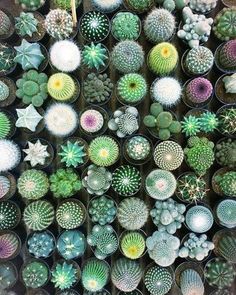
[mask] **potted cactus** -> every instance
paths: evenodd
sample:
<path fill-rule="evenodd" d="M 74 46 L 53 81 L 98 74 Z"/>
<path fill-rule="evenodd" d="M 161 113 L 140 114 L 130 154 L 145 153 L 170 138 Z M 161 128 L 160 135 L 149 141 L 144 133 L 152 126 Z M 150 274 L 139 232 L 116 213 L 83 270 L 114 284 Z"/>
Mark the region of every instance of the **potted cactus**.
<path fill-rule="evenodd" d="M 9 39 L 7 38 L 11 37 L 15 30 L 15 23 L 14 18 L 10 12 L 8 10 L 1 8 L 0 11 L 0 40 Z"/>
<path fill-rule="evenodd" d="M 215 94 L 219 101 L 223 103 L 224 104 L 230 104 L 235 103 L 236 99 L 236 89 L 235 85 L 236 81 L 236 73 L 232 74 L 227 74 L 220 76 L 216 82 L 215 87 Z"/>
<path fill-rule="evenodd" d="M 221 168 L 215 172 L 212 178 L 212 186 L 215 192 L 220 195 L 223 196 L 235 197 L 236 195 L 236 172 L 230 169 L 226 168 Z"/>
<path fill-rule="evenodd" d="M 236 158 L 235 154 L 236 144 L 236 140 L 231 138 L 227 138 L 225 137 L 223 138 L 222 138 L 216 143 L 215 148 L 215 157 L 218 164 L 223 167 L 228 167 L 232 169 L 235 169 L 236 167 Z"/>
<path fill-rule="evenodd" d="M 15 194 L 16 190 L 16 180 L 14 176 L 9 172 L 2 172 L 0 176 L 0 199 L 2 200 L 6 200 L 10 198 Z"/>
<path fill-rule="evenodd" d="M 216 16 L 214 20 L 214 22 L 213 31 L 217 38 L 221 40 L 222 41 L 227 41 L 233 39 L 235 39 L 236 35 L 235 28 L 234 24 L 231 21 L 231 19 L 235 19 L 236 15 L 236 7 L 234 6 L 228 8 L 227 7 L 223 8 Z M 227 26 L 227 30 L 223 29 Z"/>
<path fill-rule="evenodd" d="M 15 70 L 16 66 L 16 61 L 14 60 L 16 56 L 16 50 L 12 47 L 9 45 L 5 43 L 1 43 L 0 46 L 0 77 L 3 76 L 7 75 L 11 73 Z"/>
<path fill-rule="evenodd" d="M 230 40 L 218 46 L 215 52 L 215 56 L 214 60 L 217 67 L 221 72 L 228 73 L 235 73 L 236 71 L 236 56 L 235 52 L 236 44 L 236 40 L 234 39 L 235 40 Z M 236 14 L 235 12 L 235 16 L 236 18 Z"/>
<path fill-rule="evenodd" d="M 216 112 L 219 122 L 219 127 L 218 129 L 222 135 L 224 135 L 228 137 L 235 137 L 236 135 L 236 105 L 234 104 L 228 104 L 218 109 L 217 114 Z"/>
<path fill-rule="evenodd" d="M 14 81 L 10 78 L 6 76 L 2 76 L 4 77 L 0 77 L 0 107 L 6 107 L 12 104 L 14 101 L 16 97 L 16 86 Z"/>

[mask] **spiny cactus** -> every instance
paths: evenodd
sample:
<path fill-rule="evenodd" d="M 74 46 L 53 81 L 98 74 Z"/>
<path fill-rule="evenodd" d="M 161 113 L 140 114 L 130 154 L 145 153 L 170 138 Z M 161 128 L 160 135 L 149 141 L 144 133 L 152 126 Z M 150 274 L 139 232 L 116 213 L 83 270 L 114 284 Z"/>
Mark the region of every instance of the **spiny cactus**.
<path fill-rule="evenodd" d="M 154 5 L 154 1 L 152 0 L 124 0 L 125 4 L 129 9 L 137 12 L 138 13 L 142 13 L 147 11 Z"/>
<path fill-rule="evenodd" d="M 218 58 L 219 63 L 223 70 L 228 71 L 235 71 L 236 69 L 236 40 L 230 40 L 223 44 L 221 48 L 219 49 Z M 236 21 L 236 17 L 235 15 L 235 19 Z M 236 10 L 235 13 L 236 15 Z"/>
<path fill-rule="evenodd" d="M 234 171 L 230 171 L 226 172 L 221 175 L 219 174 L 214 177 L 214 181 L 217 183 L 222 193 L 226 195 L 234 197 L 235 195 L 236 197 L 236 172 Z"/>
<path fill-rule="evenodd" d="M 198 117 L 191 115 L 187 115 L 189 116 L 185 116 L 181 122 L 182 128 L 182 132 L 187 136 L 194 136 L 198 134 L 201 130 L 201 126 L 200 121 Z"/>
<path fill-rule="evenodd" d="M 230 234 L 230 232 L 226 232 L 224 236 L 219 237 L 218 243 L 216 247 L 217 249 L 217 253 L 228 261 L 234 263 L 236 263 L 235 250 L 236 252 L 236 237 Z"/>
<path fill-rule="evenodd" d="M 211 229 L 212 226 L 214 221 L 213 215 L 210 209 L 201 205 L 196 205 L 188 209 L 188 210 L 185 217 L 186 224 L 189 228 L 192 231 L 196 233 L 202 233 L 206 232 Z"/>
<path fill-rule="evenodd" d="M 147 39 L 156 44 L 165 41 L 169 40 L 172 36 L 174 32 L 175 28 L 175 17 L 166 9 L 160 8 L 156 8 L 150 12 L 147 16 L 144 23 L 144 32 L 147 38 Z"/>
<path fill-rule="evenodd" d="M 22 273 L 22 278 L 24 282 L 27 287 L 36 288 L 38 288 L 42 286 L 47 282 L 49 275 L 49 271 L 47 266 L 44 262 L 35 260 L 35 261 L 30 262 L 23 266 Z"/>
<path fill-rule="evenodd" d="M 78 279 L 78 269 L 72 264 L 74 263 L 69 263 L 64 261 L 63 263 L 57 263 L 55 269 L 52 270 L 52 276 L 51 281 L 54 283 L 55 287 L 61 289 L 59 290 L 63 290 L 71 287 L 75 284 Z"/>
<path fill-rule="evenodd" d="M 9 193 L 11 186 L 11 182 L 8 177 L 4 176 L 5 175 L 0 175 L 0 199 L 2 199 Z"/>
<path fill-rule="evenodd" d="M 109 278 L 109 268 L 108 264 L 104 261 L 101 261 L 95 258 L 94 258 L 87 260 L 85 264 L 82 269 L 82 274 L 81 276 L 82 280 L 82 284 L 85 289 L 91 292 L 96 292 L 100 290 L 106 285 Z"/>
<path fill-rule="evenodd" d="M 18 224 L 20 217 L 20 213 L 18 208 L 16 204 L 12 202 L 8 201 L 1 201 L 0 204 L 0 230 L 7 230 L 13 228 Z"/>
<path fill-rule="evenodd" d="M 4 101 L 9 97 L 10 91 L 8 85 L 2 81 L 0 81 L 0 102 Z"/>
<path fill-rule="evenodd" d="M 0 139 L 4 139 L 8 137 L 11 133 L 12 129 L 12 122 L 10 118 L 7 113 L 0 111 Z"/>
<path fill-rule="evenodd" d="M 5 73 L 12 70 L 15 67 L 16 63 L 14 60 L 16 53 L 14 49 L 5 44 L 1 43 L 0 46 L 0 73 Z"/>
<path fill-rule="evenodd" d="M 132 259 L 136 259 L 140 258 L 143 254 L 145 250 L 145 238 L 144 234 L 141 233 L 143 232 L 135 231 L 129 231 L 124 233 L 120 241 L 120 246 L 123 253 L 127 258 Z"/>
<path fill-rule="evenodd" d="M 144 278 L 144 282 L 145 286 L 150 293 L 152 295 L 158 294 L 163 295 L 167 294 L 170 290 L 172 286 L 173 282 L 173 277 L 169 269 L 155 265 L 155 266 L 150 267 L 145 274 Z"/>
<path fill-rule="evenodd" d="M 19 147 L 15 142 L 5 139 L 0 139 L 0 172 L 4 172 L 15 168 L 19 163 L 20 161 L 21 155 Z"/>
<path fill-rule="evenodd" d="M 202 131 L 208 133 L 208 132 L 212 132 L 218 127 L 219 121 L 215 114 L 212 112 L 206 111 L 200 116 L 199 120 L 201 128 Z"/>
<path fill-rule="evenodd" d="M 23 9 L 27 10 L 34 11 L 38 9 L 44 4 L 46 0 L 18 0 L 19 2 L 19 3 Z"/>
<path fill-rule="evenodd" d="M 89 45 L 85 45 L 83 50 L 82 53 L 83 63 L 88 69 L 93 70 L 93 69 L 99 71 L 100 71 L 106 67 L 108 63 L 109 55 L 107 48 L 101 43 L 94 44 L 93 42 Z"/>
<path fill-rule="evenodd" d="M 211 97 L 213 89 L 211 82 L 205 78 L 199 77 L 192 79 L 186 86 L 185 90 L 185 94 L 188 100 L 193 103 L 196 104 L 204 103 L 205 102 Z"/>
<path fill-rule="evenodd" d="M 128 140 L 125 148 L 128 156 L 132 159 L 136 161 L 141 161 L 146 159 L 149 157 L 151 150 L 151 145 L 148 139 L 144 137 L 139 135 L 136 135 L 129 139 Z"/>
<path fill-rule="evenodd" d="M 6 289 L 12 286 L 16 283 L 17 279 L 17 272 L 16 268 L 13 263 L 10 262 L 0 263 L 0 268 L 1 286 L 1 293 L 3 293 L 3 295 L 5 295 L 5 289 Z M 10 294 L 7 291 L 6 295 Z"/>
<path fill-rule="evenodd" d="M 27 36 L 32 37 L 33 34 L 38 32 L 38 28 L 37 27 L 39 23 L 37 19 L 34 17 L 33 13 L 29 13 L 21 12 L 19 17 L 16 17 L 15 20 L 16 23 L 15 24 L 16 32 L 22 37 Z"/>
<path fill-rule="evenodd" d="M 92 0 L 91 2 L 93 6 L 95 9 L 105 13 L 110 13 L 114 11 L 119 8 L 122 3 L 122 0 L 112 0 L 108 1 L 98 0 Z"/>
<path fill-rule="evenodd" d="M 105 121 L 104 118 L 105 116 L 103 112 L 102 114 L 102 110 L 96 110 L 92 108 L 88 108 L 87 110 L 83 111 L 81 115 L 80 116 L 79 123 L 82 130 L 86 133 L 91 135 L 91 134 L 95 135 L 103 129 Z"/>
<path fill-rule="evenodd" d="M 0 36 L 7 35 L 10 29 L 11 25 L 11 21 L 7 14 L 4 11 L 0 10 Z"/>
<path fill-rule="evenodd" d="M 66 164 L 66 167 L 73 167 L 75 168 L 82 164 L 86 161 L 87 154 L 85 144 L 84 146 L 83 142 L 78 141 L 72 142 L 69 140 L 64 144 L 62 144 L 60 148 L 60 152 L 58 154 L 61 158 L 61 162 Z"/>
<path fill-rule="evenodd" d="M 218 115 L 219 123 L 219 130 L 224 134 L 231 136 L 235 134 L 236 132 L 236 108 L 232 107 L 228 107 L 230 108 L 225 108 L 220 111 Z"/>
<path fill-rule="evenodd" d="M 128 40 L 127 40 L 117 43 L 113 49 L 112 54 L 112 61 L 113 65 L 119 72 L 124 73 L 128 73 L 137 72 L 142 66 L 144 62 L 144 54 L 143 49 L 137 42 Z"/>
<path fill-rule="evenodd" d="M 8 232 L 0 234 L 0 259 L 3 260 L 14 258 L 14 257 L 17 253 L 20 247 L 20 241 L 17 235 L 13 232 Z"/>
<path fill-rule="evenodd" d="M 228 228 L 232 228 L 236 226 L 236 201 L 232 199 L 224 199 L 226 200 L 222 200 L 217 206 L 216 211 L 216 215 L 218 219 L 220 224 Z"/>
<path fill-rule="evenodd" d="M 232 169 L 236 169 L 236 140 L 235 140 L 228 138 L 229 139 L 225 139 L 219 143 L 216 144 L 215 149 L 215 156 L 218 163 L 222 166 L 226 166 Z"/>
<path fill-rule="evenodd" d="M 128 230 L 136 230 L 142 228 L 147 221 L 148 219 L 149 211 L 148 207 L 143 200 L 133 197 L 131 198 L 126 198 L 125 200 L 121 201 L 118 207 L 117 216 L 119 222 L 122 227 Z"/>
<path fill-rule="evenodd" d="M 53 0 L 54 5 L 58 8 L 67 10 L 71 10 L 71 0 Z M 77 7 L 78 9 L 78 7 L 82 1 L 80 0 L 75 0 L 76 9 Z"/>
<path fill-rule="evenodd" d="M 44 231 L 42 232 L 35 232 L 28 238 L 27 242 L 27 246 L 29 253 L 33 255 L 37 258 L 45 258 L 49 257 L 52 253 L 55 247 L 55 244 L 53 235 L 48 231 Z"/>
<path fill-rule="evenodd" d="M 141 267 L 137 262 L 130 260 L 126 258 L 119 258 L 114 264 L 111 271 L 111 279 L 113 284 L 120 290 L 124 292 L 130 292 L 136 289 L 142 277 L 142 271 Z"/>
<path fill-rule="evenodd" d="M 30 200 L 36 200 L 41 198 L 47 194 L 49 187 L 49 182 L 46 173 L 40 170 L 32 169 L 30 170 L 25 170 L 18 179 L 17 183 L 17 187 L 19 192 L 22 197 L 27 199 Z"/>
<path fill-rule="evenodd" d="M 148 63 L 150 70 L 156 74 L 161 76 L 170 74 L 175 68 L 178 62 L 178 53 L 175 47 L 175 46 L 170 43 L 164 42 L 162 42 L 153 47 L 149 53 L 148 58 Z"/>
<path fill-rule="evenodd" d="M 180 288 L 182 292 L 183 295 L 189 295 L 194 294 L 203 295 L 204 293 L 204 284 L 198 272 L 192 269 L 187 269 L 183 271 L 180 276 Z"/>
<path fill-rule="evenodd" d="M 23 221 L 24 219 L 25 224 L 28 228 L 33 230 L 36 231 L 40 231 L 45 229 L 53 222 L 54 218 L 54 209 L 50 202 L 39 200 L 39 201 L 35 201 L 31 203 L 25 208 L 23 216 Z"/>
<path fill-rule="evenodd" d="M 25 156 L 24 161 L 29 161 L 31 166 L 34 167 L 37 165 L 45 165 L 46 161 L 46 157 L 47 159 L 50 155 L 47 150 L 48 146 L 49 145 L 43 145 L 38 138 L 37 141 L 34 143 L 33 143 L 29 141 L 27 142 L 28 146 L 28 148 L 27 149 L 23 149 L 23 151 L 26 155 L 26 158 Z"/>
<path fill-rule="evenodd" d="M 215 34 L 217 37 L 218 38 L 223 41 L 227 41 L 236 37 L 236 33 L 235 24 L 234 26 L 236 19 L 236 7 L 232 6 L 234 7 L 226 8 L 226 7 L 221 10 L 216 16 L 214 19 L 214 25 L 213 30 Z"/>

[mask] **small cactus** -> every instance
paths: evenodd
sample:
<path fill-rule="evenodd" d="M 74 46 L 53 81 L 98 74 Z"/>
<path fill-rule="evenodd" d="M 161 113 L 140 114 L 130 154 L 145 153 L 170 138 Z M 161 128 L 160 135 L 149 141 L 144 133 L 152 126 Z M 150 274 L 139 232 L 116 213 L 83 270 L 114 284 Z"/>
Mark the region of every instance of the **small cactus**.
<path fill-rule="evenodd" d="M 79 272 L 76 266 L 72 263 L 70 263 L 65 261 L 62 263 L 57 262 L 55 269 L 52 270 L 52 276 L 51 281 L 54 283 L 55 287 L 61 289 L 59 290 L 63 290 L 72 287 L 77 281 L 79 276 Z"/>
<path fill-rule="evenodd" d="M 216 36 L 222 41 L 227 41 L 231 39 L 235 39 L 236 35 L 235 23 L 236 19 L 236 7 L 232 6 L 234 7 L 226 8 L 226 7 L 221 10 L 216 16 L 214 20 L 214 25 L 213 30 Z"/>
<path fill-rule="evenodd" d="M 219 123 L 219 131 L 224 134 L 231 136 L 233 135 L 234 136 L 236 132 L 236 108 L 234 107 L 228 107 L 221 110 L 220 111 L 218 115 Z"/>
<path fill-rule="evenodd" d="M 107 48 L 101 43 L 94 44 L 93 42 L 89 45 L 85 45 L 83 50 L 82 52 L 83 64 L 90 70 L 94 70 L 99 71 L 103 69 L 107 66 L 109 57 L 109 54 Z"/>
<path fill-rule="evenodd" d="M 0 10 L 0 36 L 2 36 L 7 35 L 9 31 L 11 26 L 11 22 L 10 19 L 4 11 Z"/>
<path fill-rule="evenodd" d="M 200 127 L 202 131 L 208 133 L 212 132 L 217 129 L 218 125 L 219 125 L 219 121 L 215 114 L 212 112 L 207 111 L 203 113 L 202 113 L 200 117 L 199 118 Z"/>
<path fill-rule="evenodd" d="M 27 243 L 27 247 L 30 254 L 34 255 L 34 257 L 39 258 L 48 258 L 52 253 L 55 247 L 55 244 L 53 235 L 48 231 L 44 231 L 42 232 L 35 232 L 28 238 Z"/>
<path fill-rule="evenodd" d="M 11 47 L 7 46 L 9 45 L 3 44 L 1 42 L 0 47 L 0 73 L 4 73 L 3 74 L 9 71 L 15 67 L 16 63 L 14 60 L 16 55 L 16 54 L 15 50 Z"/>
<path fill-rule="evenodd" d="M 234 228 L 236 225 L 236 201 L 232 199 L 224 199 L 226 200 L 222 200 L 217 206 L 216 211 L 216 215 L 220 224 L 228 228 Z"/>
<path fill-rule="evenodd" d="M 10 90 L 7 84 L 6 84 L 2 81 L 0 81 L 0 102 L 4 101 L 8 98 L 10 94 Z"/>
<path fill-rule="evenodd" d="M 0 250 L 1 248 L 0 255 L 0 259 L 2 260 L 6 260 L 14 258 L 14 257 L 18 252 L 18 251 L 20 248 L 20 241 L 17 235 L 13 232 L 8 232 L 0 234 Z"/>
<path fill-rule="evenodd" d="M 235 71 L 236 69 L 236 40 L 230 40 L 223 44 L 221 48 L 219 50 L 218 57 L 218 61 L 223 70 L 228 71 Z M 236 20 L 236 17 L 235 18 Z"/>
<path fill-rule="evenodd" d="M 20 216 L 19 210 L 15 203 L 8 201 L 1 201 L 0 204 L 0 217 L 1 215 L 0 224 L 0 230 L 7 230 L 16 227 L 16 226 L 18 223 Z"/>
<path fill-rule="evenodd" d="M 219 237 L 218 243 L 216 247 L 217 253 L 228 261 L 234 263 L 236 263 L 235 250 L 236 252 L 236 237 L 230 234 L 230 233 L 228 230 L 223 236 Z"/>
<path fill-rule="evenodd" d="M 49 271 L 47 265 L 43 262 L 39 260 L 35 260 L 35 261 L 30 262 L 23 266 L 22 273 L 22 278 L 26 286 L 34 289 L 38 288 L 42 286 L 47 282 L 49 275 Z"/>
<path fill-rule="evenodd" d="M 211 210 L 204 206 L 200 205 L 196 205 L 187 210 L 185 218 L 186 224 L 190 230 L 196 233 L 203 233 L 209 231 L 213 225 L 214 221 L 213 215 L 211 211 Z M 198 221 L 200 220 L 201 222 Z"/>
<path fill-rule="evenodd" d="M 11 119 L 8 115 L 7 113 L 0 111 L 0 139 L 4 139 L 8 137 L 9 137 L 10 134 L 11 136 L 12 127 L 12 123 Z"/>
<path fill-rule="evenodd" d="M 180 288 L 182 292 L 183 295 L 189 295 L 194 294 L 203 295 L 204 293 L 204 284 L 199 274 L 195 270 L 191 269 L 187 269 L 183 271 L 180 276 Z"/>
<path fill-rule="evenodd" d="M 19 146 L 12 141 L 5 139 L 0 139 L 0 172 L 4 172 L 15 168 L 19 163 L 20 161 L 21 155 L 20 151 Z"/>
<path fill-rule="evenodd" d="M 210 81 L 205 78 L 199 77 L 192 79 L 186 86 L 185 90 L 185 94 L 190 101 L 195 104 L 198 104 L 206 102 L 211 96 L 213 91 L 213 87 Z"/>
<path fill-rule="evenodd" d="M 34 11 L 38 9 L 44 4 L 46 0 L 18 0 L 19 3 L 23 9 L 27 10 Z"/>
<path fill-rule="evenodd" d="M 71 10 L 71 0 L 53 0 L 54 5 L 58 8 L 66 10 L 69 10 L 67 11 Z M 82 0 L 75 0 L 75 4 L 77 9 L 79 5 L 80 5 L 81 1 Z"/>
<path fill-rule="evenodd" d="M 140 258 L 143 254 L 145 250 L 145 237 L 141 232 L 137 231 L 129 231 L 124 233 L 120 241 L 120 246 L 123 253 L 127 258 L 132 259 L 136 259 Z"/>
<path fill-rule="evenodd" d="M 236 140 L 234 140 L 229 138 L 224 140 L 223 140 L 215 146 L 215 156 L 218 163 L 222 166 L 226 166 L 232 169 L 236 169 Z"/>
<path fill-rule="evenodd" d="M 154 5 L 154 1 L 152 0 L 124 0 L 126 6 L 127 4 L 128 9 L 129 9 L 138 13 L 143 13 L 147 11 Z"/>
<path fill-rule="evenodd" d="M 236 195 L 236 172 L 234 171 L 228 171 L 221 175 L 216 175 L 214 179 L 214 180 L 219 187 L 222 193 L 228 196 L 235 197 Z"/>
<path fill-rule="evenodd" d="M 32 37 L 33 34 L 38 32 L 38 28 L 37 27 L 39 22 L 38 21 L 34 16 L 33 13 L 29 13 L 21 12 L 19 17 L 16 17 L 15 20 L 16 24 L 15 25 L 17 33 L 22 37 L 23 37 L 27 36 Z"/>
<path fill-rule="evenodd" d="M 198 1 L 196 0 L 190 0 L 189 7 L 190 5 L 190 8 L 196 11 L 201 13 L 205 13 L 209 12 L 216 7 L 218 0 L 209 0 L 211 1 L 203 0 Z"/>

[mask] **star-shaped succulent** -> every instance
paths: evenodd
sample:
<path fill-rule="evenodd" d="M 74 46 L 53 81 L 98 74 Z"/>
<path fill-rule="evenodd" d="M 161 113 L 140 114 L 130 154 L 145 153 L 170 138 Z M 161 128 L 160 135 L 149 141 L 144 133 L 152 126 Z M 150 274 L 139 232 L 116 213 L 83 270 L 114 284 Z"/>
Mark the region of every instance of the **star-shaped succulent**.
<path fill-rule="evenodd" d="M 35 131 L 37 126 L 39 123 L 43 118 L 37 111 L 33 105 L 31 103 L 27 108 L 23 109 L 16 109 L 18 118 L 16 122 L 16 127 L 19 127 L 26 128 L 32 131 L 33 132 Z"/>
<path fill-rule="evenodd" d="M 41 143 L 40 140 L 37 140 L 36 143 L 28 142 L 28 148 L 23 150 L 27 155 L 24 159 L 24 161 L 29 161 L 32 167 L 36 166 L 37 164 L 44 165 L 45 163 L 46 158 L 50 156 L 50 155 L 47 151 L 48 146 Z"/>

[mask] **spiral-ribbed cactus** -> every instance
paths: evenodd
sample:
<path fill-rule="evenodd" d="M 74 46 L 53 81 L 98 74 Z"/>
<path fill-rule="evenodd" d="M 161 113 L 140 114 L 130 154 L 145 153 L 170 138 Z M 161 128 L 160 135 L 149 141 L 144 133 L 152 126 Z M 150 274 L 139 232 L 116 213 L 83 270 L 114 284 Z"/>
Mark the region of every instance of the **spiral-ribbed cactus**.
<path fill-rule="evenodd" d="M 0 11 L 0 36 L 2 36 L 8 34 L 8 33 L 10 29 L 11 23 L 10 18 L 7 16 L 8 15 L 1 10 Z"/>
<path fill-rule="evenodd" d="M 235 71 L 236 69 L 236 40 L 231 40 L 222 45 L 222 46 L 219 51 L 219 62 L 221 67 L 227 71 Z"/>
<path fill-rule="evenodd" d="M 236 200 L 230 199 L 224 199 L 226 200 L 222 200 L 217 206 L 216 210 L 216 214 L 220 224 L 228 228 L 232 228 L 236 226 Z"/>
<path fill-rule="evenodd" d="M 124 233 L 120 241 L 120 246 L 123 253 L 127 258 L 131 259 L 135 259 L 140 258 L 143 254 L 145 250 L 145 237 L 143 233 L 139 231 L 129 231 Z"/>
<path fill-rule="evenodd" d="M 13 258 L 17 253 L 17 252 L 20 247 L 20 241 L 17 235 L 13 232 L 7 232 L 0 235 L 0 260 L 9 259 Z"/>
<path fill-rule="evenodd" d="M 208 231 L 212 226 L 214 221 L 212 213 L 208 208 L 201 205 L 197 205 L 192 207 L 187 211 L 185 219 L 187 225 L 190 229 L 191 230 L 196 233 L 203 233 Z"/>
<path fill-rule="evenodd" d="M 225 235 L 220 237 L 218 243 L 218 245 L 216 246 L 218 254 L 219 254 L 223 257 L 228 261 L 234 263 L 236 263 L 236 255 L 235 257 L 236 249 L 236 237 L 229 234 L 231 233 L 227 232 Z"/>
<path fill-rule="evenodd" d="M 187 269 L 183 271 L 180 276 L 180 288 L 182 292 L 183 295 L 193 295 L 191 294 L 203 295 L 204 293 L 204 284 L 199 274 L 195 270 L 191 269 Z"/>

